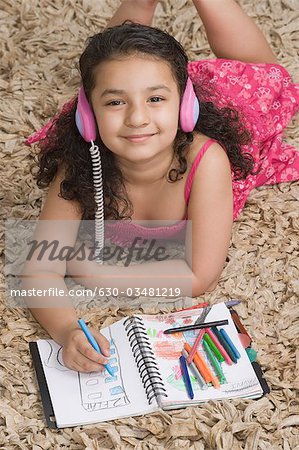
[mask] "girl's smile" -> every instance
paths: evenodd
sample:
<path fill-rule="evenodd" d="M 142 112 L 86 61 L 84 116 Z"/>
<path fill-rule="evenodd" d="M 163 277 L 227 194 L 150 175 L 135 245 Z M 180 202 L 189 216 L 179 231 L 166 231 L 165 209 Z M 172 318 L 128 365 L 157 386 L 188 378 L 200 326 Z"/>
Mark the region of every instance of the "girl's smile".
<path fill-rule="evenodd" d="M 126 139 L 133 143 L 141 143 L 147 141 L 153 136 L 157 133 L 153 133 L 155 134 L 143 134 L 127 136 L 124 138 Z"/>

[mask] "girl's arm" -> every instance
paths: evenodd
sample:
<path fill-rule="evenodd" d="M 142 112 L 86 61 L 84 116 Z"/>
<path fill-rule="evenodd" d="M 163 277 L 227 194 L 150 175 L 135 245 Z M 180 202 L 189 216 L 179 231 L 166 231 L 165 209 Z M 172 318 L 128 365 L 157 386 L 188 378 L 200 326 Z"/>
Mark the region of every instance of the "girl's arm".
<path fill-rule="evenodd" d="M 123 0 L 120 6 L 113 16 L 107 24 L 107 27 L 111 27 L 116 26 L 122 24 L 126 20 L 130 20 L 137 23 L 145 25 L 151 25 L 155 10 L 158 0 Z"/>
<path fill-rule="evenodd" d="M 230 242 L 233 222 L 233 200 L 231 166 L 226 153 L 219 144 L 213 143 L 203 156 L 197 169 L 193 180 L 191 193 L 188 206 L 188 219 L 192 221 L 192 271 L 197 274 L 197 282 L 194 287 L 195 291 L 200 292 L 202 285 L 209 285 L 207 290 L 212 291 L 217 284 L 224 267 Z"/>
<path fill-rule="evenodd" d="M 43 296 L 31 296 L 26 299 L 28 305 L 33 315 L 54 340 L 63 347 L 62 351 L 64 363 L 71 369 L 81 371 L 94 371 L 103 369 L 106 359 L 97 353 L 87 341 L 77 322 L 78 318 L 67 289 L 64 279 L 66 272 L 66 262 L 64 258 L 56 258 L 61 247 L 73 247 L 75 242 L 81 217 L 80 210 L 75 202 L 65 200 L 59 196 L 61 182 L 64 178 L 61 172 L 51 185 L 35 232 L 34 239 L 38 244 L 43 243 L 50 245 L 49 249 L 39 261 L 38 257 L 41 246 L 37 249 L 27 261 L 22 274 L 22 288 L 28 290 L 38 289 L 48 293 Z M 93 329 L 93 333 L 105 355 L 109 356 L 109 342 L 97 331 Z M 57 241 L 58 247 L 53 258 L 49 256 L 52 248 L 51 243 Z M 60 292 L 60 296 L 53 296 L 49 293 L 51 288 L 53 292 Z"/>
<path fill-rule="evenodd" d="M 211 49 L 218 58 L 231 59 L 254 63 L 276 63 L 277 59 L 261 31 L 254 22 L 241 8 L 234 0 L 192 0 L 195 7 L 203 23 Z"/>

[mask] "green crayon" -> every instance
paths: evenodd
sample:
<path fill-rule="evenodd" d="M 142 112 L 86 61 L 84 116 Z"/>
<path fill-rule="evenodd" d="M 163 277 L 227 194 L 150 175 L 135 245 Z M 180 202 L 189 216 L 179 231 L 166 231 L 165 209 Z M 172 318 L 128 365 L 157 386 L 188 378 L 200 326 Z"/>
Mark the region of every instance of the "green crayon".
<path fill-rule="evenodd" d="M 203 339 L 209 346 L 209 347 L 213 352 L 217 358 L 219 362 L 224 362 L 225 360 L 223 356 L 210 337 L 207 333 L 205 333 Z"/>
<path fill-rule="evenodd" d="M 212 351 L 209 345 L 206 341 L 203 341 L 203 345 L 204 349 L 206 352 L 209 360 L 214 369 L 217 376 L 219 380 L 220 384 L 228 383 L 223 372 L 221 366 Z"/>

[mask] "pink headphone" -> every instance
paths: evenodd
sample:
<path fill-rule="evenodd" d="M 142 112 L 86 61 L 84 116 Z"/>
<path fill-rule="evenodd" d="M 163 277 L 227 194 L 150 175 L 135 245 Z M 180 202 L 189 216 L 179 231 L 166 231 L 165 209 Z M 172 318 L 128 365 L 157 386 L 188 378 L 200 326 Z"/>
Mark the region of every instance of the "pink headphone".
<path fill-rule="evenodd" d="M 181 127 L 184 132 L 189 132 L 193 131 L 198 120 L 200 112 L 199 111 L 199 102 L 196 96 L 191 79 L 188 76 L 186 87 L 183 96 L 180 109 L 180 123 Z"/>
<path fill-rule="evenodd" d="M 188 77 L 186 86 L 180 108 L 180 126 L 184 132 L 189 132 L 193 131 L 199 117 L 199 102 L 196 96 L 191 79 Z M 84 140 L 88 142 L 95 141 L 96 137 L 96 125 L 92 111 L 86 97 L 83 87 L 81 87 L 79 91 L 77 108 L 75 118 L 77 127 Z"/>

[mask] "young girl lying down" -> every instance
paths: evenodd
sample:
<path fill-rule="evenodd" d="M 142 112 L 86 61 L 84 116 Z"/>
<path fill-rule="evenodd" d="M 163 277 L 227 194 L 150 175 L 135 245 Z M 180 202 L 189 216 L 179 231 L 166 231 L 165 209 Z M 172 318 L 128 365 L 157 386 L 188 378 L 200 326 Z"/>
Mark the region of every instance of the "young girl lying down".
<path fill-rule="evenodd" d="M 233 221 L 240 213 L 251 190 L 258 186 L 299 179 L 299 157 L 295 149 L 282 141 L 282 132 L 298 108 L 298 86 L 293 84 L 287 71 L 279 64 L 261 32 L 252 21 L 233 0 L 192 0 L 205 27 L 210 45 L 217 58 L 189 62 L 182 46 L 168 33 L 150 26 L 157 1 L 130 0 L 123 2 L 105 30 L 91 37 L 80 58 L 81 87 L 78 95 L 64 106 L 62 112 L 26 141 L 29 145 L 37 141 L 40 148 L 38 185 L 50 187 L 39 221 L 60 221 L 65 225 L 55 231 L 55 238 L 71 247 L 75 242 L 81 220 L 96 220 L 96 236 L 100 237 L 103 218 L 116 221 L 112 226 L 117 238 L 123 243 L 132 235 L 147 239 L 173 238 L 180 234 L 189 220 L 192 225 L 192 236 L 187 234 L 186 252 L 190 254 L 185 260 L 152 261 L 136 266 L 117 266 L 114 272 L 116 284 L 132 286 L 145 272 L 153 275 L 152 286 L 159 286 L 158 273 L 166 273 L 170 276 L 189 274 L 193 297 L 216 288 L 227 255 Z M 70 368 L 80 371 L 94 371 L 102 369 L 109 355 L 109 343 L 98 331 L 92 330 L 104 355 L 99 355 L 90 345 L 78 325 L 76 311 L 72 306 L 43 308 L 38 304 L 30 309 L 35 317 L 56 341 L 62 345 L 64 362 Z M 111 287 L 111 279 L 107 282 L 107 266 L 91 261 L 31 262 L 26 270 L 30 275 L 24 282 L 25 286 L 38 285 L 40 278 L 51 273 L 51 285 L 66 290 L 64 279 L 66 272 L 87 287 Z M 147 227 L 135 221 L 169 221 L 168 225 Z M 52 241 L 54 231 L 45 226 L 39 237 Z"/>

